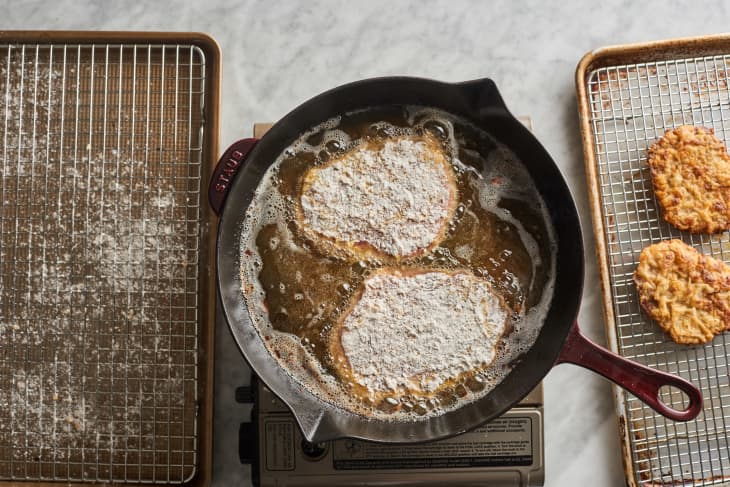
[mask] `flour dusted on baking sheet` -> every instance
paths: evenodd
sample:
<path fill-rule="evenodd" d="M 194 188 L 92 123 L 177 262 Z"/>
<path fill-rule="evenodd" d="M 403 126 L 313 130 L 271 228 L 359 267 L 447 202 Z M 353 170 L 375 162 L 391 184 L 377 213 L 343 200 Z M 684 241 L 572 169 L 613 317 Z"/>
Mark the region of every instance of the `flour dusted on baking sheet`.
<path fill-rule="evenodd" d="M 131 121 L 109 117 L 104 136 L 100 119 L 94 119 L 93 134 L 89 134 L 88 109 L 76 119 L 73 108 L 77 75 L 89 76 L 72 66 L 63 71 L 42 65 L 35 71 L 19 63 L 8 69 L 0 65 L 0 355 L 0 450 L 13 457 L 0 462 L 0 478 L 10 475 L 9 465 L 76 464 L 79 477 L 102 475 L 98 462 L 88 462 L 92 456 L 109 455 L 107 462 L 125 462 L 135 454 L 140 461 L 169 448 L 182 449 L 194 420 L 197 353 L 191 303 L 197 303 L 197 237 L 197 223 L 189 215 L 197 200 L 189 194 L 187 176 L 177 179 L 178 163 L 164 163 L 153 147 L 141 150 L 131 137 L 109 136 L 110 126 L 127 127 Z"/>
<path fill-rule="evenodd" d="M 301 200 L 304 224 L 317 234 L 350 244 L 366 242 L 379 251 L 392 256 L 405 256 L 430 246 L 437 240 L 448 220 L 450 202 L 453 197 L 454 185 L 443 153 L 421 140 L 411 137 L 400 137 L 385 142 L 382 148 L 374 150 L 366 145 L 350 151 L 323 167 L 314 167 L 305 177 Z"/>
<path fill-rule="evenodd" d="M 379 271 L 364 282 L 364 291 L 342 324 L 341 342 L 355 380 L 371 391 L 396 391 L 401 390 L 432 391 L 447 381 L 456 379 L 461 373 L 473 371 L 491 363 L 495 357 L 497 344 L 505 330 L 508 314 L 503 302 L 494 292 L 486 281 L 465 272 L 429 272 L 412 275 Z"/>
<path fill-rule="evenodd" d="M 16 461 L 77 461 L 81 448 L 94 448 L 103 451 L 125 449 L 131 438 L 142 438 L 147 448 L 152 448 L 152 426 L 148 417 L 149 411 L 163 404 L 167 407 L 180 408 L 184 402 L 174 394 L 184 385 L 181 377 L 160 379 L 156 381 L 153 394 L 139 390 L 128 391 L 124 403 L 114 408 L 106 407 L 110 393 L 104 397 L 91 393 L 98 378 L 84 377 L 78 373 L 79 364 L 57 359 L 45 364 L 39 364 L 16 370 L 12 377 L 14 385 L 0 393 L 0 406 L 7 421 L 0 426 L 0 439 L 5 435 L 12 436 L 12 458 Z M 119 378 L 124 376 L 123 371 L 118 370 Z"/>

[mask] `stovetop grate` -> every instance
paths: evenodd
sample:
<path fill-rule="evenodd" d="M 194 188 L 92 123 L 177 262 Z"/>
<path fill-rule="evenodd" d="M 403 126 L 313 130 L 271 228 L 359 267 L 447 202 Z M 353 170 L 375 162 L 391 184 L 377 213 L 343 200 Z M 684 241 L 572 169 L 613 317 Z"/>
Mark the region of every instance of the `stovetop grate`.
<path fill-rule="evenodd" d="M 695 420 L 685 423 L 668 421 L 634 397 L 622 392 L 619 396 L 624 402 L 634 472 L 639 485 L 715 485 L 730 480 L 730 333 L 722 334 L 704 346 L 675 345 L 641 310 L 633 277 L 641 250 L 652 243 L 674 238 L 681 239 L 703 253 L 730 262 L 730 232 L 714 235 L 695 235 L 677 230 L 662 219 L 654 193 L 646 160 L 648 147 L 668 130 L 682 124 L 695 124 L 713 128 L 720 139 L 730 142 L 730 56 L 705 57 L 603 67 L 590 72 L 586 81 L 590 106 L 590 120 L 596 152 L 599 197 L 605 234 L 596 236 L 606 242 L 617 346 L 621 355 L 659 369 L 680 375 L 700 387 L 704 397 L 704 410 Z M 662 398 L 667 404 L 681 408 L 684 400 L 680 391 L 663 391 Z"/>
<path fill-rule="evenodd" d="M 0 44 L 0 326 L 0 479 L 172 483 L 182 483 L 195 474 L 197 461 L 199 247 L 201 230 L 200 200 L 205 62 L 203 52 L 194 45 L 120 45 Z"/>

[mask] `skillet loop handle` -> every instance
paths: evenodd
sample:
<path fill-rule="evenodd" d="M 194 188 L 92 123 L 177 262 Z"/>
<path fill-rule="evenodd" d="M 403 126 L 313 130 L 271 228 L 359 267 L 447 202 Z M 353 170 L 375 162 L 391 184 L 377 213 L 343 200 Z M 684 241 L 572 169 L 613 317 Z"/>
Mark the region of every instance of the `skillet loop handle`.
<path fill-rule="evenodd" d="M 694 419 L 702 410 L 702 395 L 699 389 L 689 382 L 680 377 L 653 369 L 624 358 L 592 342 L 582 335 L 576 322 L 572 327 L 556 363 L 572 363 L 589 369 L 602 375 L 630 392 L 660 414 L 675 421 L 688 421 Z M 659 389 L 664 386 L 675 387 L 685 393 L 689 399 L 689 403 L 684 410 L 677 410 L 666 405 L 659 397 Z"/>
<path fill-rule="evenodd" d="M 213 172 L 209 186 L 208 193 L 210 205 L 214 212 L 220 216 L 225 201 L 235 176 L 243 165 L 248 155 L 258 142 L 258 138 L 246 138 L 234 142 L 224 153 L 219 160 Z"/>

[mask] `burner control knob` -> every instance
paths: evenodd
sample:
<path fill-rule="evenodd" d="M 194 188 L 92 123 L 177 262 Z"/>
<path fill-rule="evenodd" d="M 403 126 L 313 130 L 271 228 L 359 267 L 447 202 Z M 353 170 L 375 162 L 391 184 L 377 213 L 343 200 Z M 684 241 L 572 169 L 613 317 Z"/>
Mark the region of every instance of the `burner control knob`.
<path fill-rule="evenodd" d="M 301 445 L 302 452 L 305 457 L 311 460 L 318 460 L 322 458 L 327 452 L 327 448 L 328 444 L 326 442 L 314 443 L 308 441 L 302 438 Z"/>
<path fill-rule="evenodd" d="M 255 424 L 246 422 L 240 424 L 239 431 L 239 459 L 242 464 L 246 464 L 255 465 L 258 461 L 258 432 Z"/>
<path fill-rule="evenodd" d="M 235 398 L 236 402 L 245 404 L 254 402 L 254 394 L 252 386 L 241 386 L 235 389 Z"/>

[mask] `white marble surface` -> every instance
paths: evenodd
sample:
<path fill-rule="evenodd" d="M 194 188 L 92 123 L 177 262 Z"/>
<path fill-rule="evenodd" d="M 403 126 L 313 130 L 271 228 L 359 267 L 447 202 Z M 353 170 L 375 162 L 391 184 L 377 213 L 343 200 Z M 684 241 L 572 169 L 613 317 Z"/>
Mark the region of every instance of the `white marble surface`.
<path fill-rule="evenodd" d="M 302 101 L 332 86 L 361 78 L 380 75 L 407 74 L 456 81 L 488 76 L 496 81 L 513 113 L 531 115 L 536 134 L 560 165 L 576 198 L 584 225 L 587 254 L 586 285 L 580 319 L 586 334 L 600 342 L 605 342 L 585 185 L 573 80 L 575 66 L 585 52 L 604 45 L 729 31 L 730 5 L 724 2 L 660 1 L 606 1 L 595 4 L 578 0 L 519 2 L 498 2 L 369 0 L 364 2 L 313 1 L 285 2 L 207 0 L 199 2 L 79 1 L 0 1 L 0 29 L 104 29 L 202 31 L 215 36 L 223 49 L 222 144 L 248 134 L 254 121 L 274 121 Z M 618 486 L 624 484 L 617 430 L 609 384 L 600 377 L 573 366 L 562 365 L 554 369 L 545 380 L 547 486 Z M 234 388 L 247 380 L 246 366 L 225 328 L 218 328 L 217 358 L 214 486 L 248 485 L 248 470 L 238 464 L 236 452 L 238 422 L 249 411 L 233 401 Z"/>

